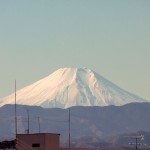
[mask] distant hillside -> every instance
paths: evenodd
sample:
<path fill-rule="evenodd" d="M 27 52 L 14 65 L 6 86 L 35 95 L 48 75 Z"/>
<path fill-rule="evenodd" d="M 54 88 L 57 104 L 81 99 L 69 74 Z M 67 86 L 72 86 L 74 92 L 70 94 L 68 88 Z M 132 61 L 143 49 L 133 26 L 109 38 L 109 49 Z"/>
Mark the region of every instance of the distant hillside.
<path fill-rule="evenodd" d="M 150 103 L 133 103 L 122 106 L 116 106 L 94 107 L 74 107 L 70 108 L 71 112 L 71 139 L 72 145 L 82 145 L 86 144 L 90 147 L 106 146 L 118 144 L 125 145 L 129 142 L 122 143 L 127 140 L 120 135 L 128 134 L 139 131 L 146 131 L 142 134 L 145 134 L 145 142 L 149 145 L 150 119 L 149 115 L 150 113 Z M 27 110 L 29 111 L 30 117 L 30 133 L 35 133 L 39 132 L 38 116 L 40 121 L 40 131 L 43 133 L 48 132 L 57 133 L 61 133 L 61 140 L 64 144 L 68 145 L 68 109 L 50 108 L 45 108 L 34 106 L 28 106 L 18 105 L 17 108 L 18 130 L 18 133 L 24 133 L 27 128 Z M 3 139 L 13 138 L 15 136 L 14 131 L 15 131 L 14 116 L 14 105 L 6 105 L 0 108 L 0 138 Z"/>

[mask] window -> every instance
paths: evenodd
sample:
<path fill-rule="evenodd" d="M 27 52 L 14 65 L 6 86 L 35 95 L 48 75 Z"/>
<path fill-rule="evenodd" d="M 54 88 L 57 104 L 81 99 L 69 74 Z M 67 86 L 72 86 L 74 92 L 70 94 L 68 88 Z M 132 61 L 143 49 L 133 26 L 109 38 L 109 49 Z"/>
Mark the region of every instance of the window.
<path fill-rule="evenodd" d="M 34 143 L 33 142 L 32 147 L 40 147 L 40 144 L 38 143 Z"/>

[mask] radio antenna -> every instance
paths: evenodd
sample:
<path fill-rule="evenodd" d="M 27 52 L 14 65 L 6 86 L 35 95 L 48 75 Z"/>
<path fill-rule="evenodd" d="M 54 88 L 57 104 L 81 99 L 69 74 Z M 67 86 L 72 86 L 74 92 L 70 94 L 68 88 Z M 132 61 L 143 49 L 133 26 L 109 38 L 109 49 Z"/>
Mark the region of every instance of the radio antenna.
<path fill-rule="evenodd" d="M 15 82 L 15 129 L 16 139 L 17 137 L 17 116 L 16 103 L 16 79 Z"/>

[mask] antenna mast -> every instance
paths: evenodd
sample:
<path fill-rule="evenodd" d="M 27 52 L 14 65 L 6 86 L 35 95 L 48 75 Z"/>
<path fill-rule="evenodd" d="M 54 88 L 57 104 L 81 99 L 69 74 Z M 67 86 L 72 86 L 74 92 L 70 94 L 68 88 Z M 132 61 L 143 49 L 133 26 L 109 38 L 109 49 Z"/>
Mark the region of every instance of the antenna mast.
<path fill-rule="evenodd" d="M 15 129 L 16 139 L 17 137 L 17 116 L 16 103 L 16 79 L 15 82 Z"/>
<path fill-rule="evenodd" d="M 138 143 L 138 140 L 144 140 L 144 135 L 139 135 L 141 136 L 128 136 L 128 137 L 135 139 L 135 143 L 129 143 L 129 145 L 135 145 L 135 149 L 138 150 L 138 144 L 140 146 L 141 145 L 145 145 L 142 143 Z"/>
<path fill-rule="evenodd" d="M 68 109 L 69 111 L 69 142 L 68 145 L 70 149 L 70 108 Z M 67 87 L 67 100 L 68 102 L 69 93 L 68 92 L 68 88 L 70 87 Z"/>
<path fill-rule="evenodd" d="M 28 122 L 27 134 L 29 134 L 29 110 L 27 108 L 26 112 L 27 110 Z"/>
<path fill-rule="evenodd" d="M 70 147 L 70 107 L 69 109 L 69 149 Z"/>
<path fill-rule="evenodd" d="M 38 120 L 39 132 L 40 134 L 40 117 L 38 115 Z"/>

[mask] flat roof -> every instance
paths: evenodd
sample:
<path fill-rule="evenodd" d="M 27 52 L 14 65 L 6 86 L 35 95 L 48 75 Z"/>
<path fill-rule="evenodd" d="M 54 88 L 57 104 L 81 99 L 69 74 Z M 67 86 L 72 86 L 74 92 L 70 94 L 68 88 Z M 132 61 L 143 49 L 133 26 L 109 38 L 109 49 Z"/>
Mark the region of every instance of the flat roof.
<path fill-rule="evenodd" d="M 32 133 L 26 134 L 27 133 L 23 134 L 16 134 L 19 135 L 40 135 L 42 134 L 47 135 L 45 134 L 54 135 L 61 135 L 58 133 Z"/>

